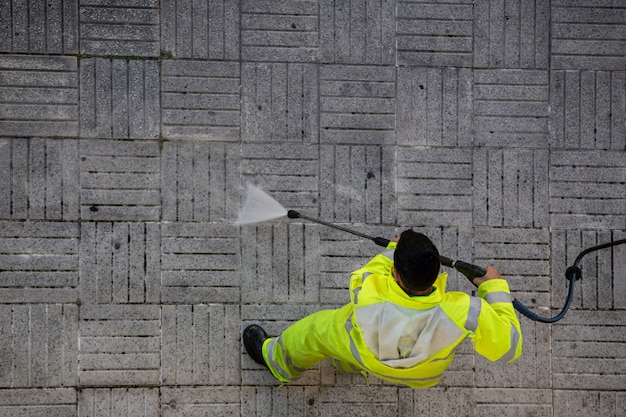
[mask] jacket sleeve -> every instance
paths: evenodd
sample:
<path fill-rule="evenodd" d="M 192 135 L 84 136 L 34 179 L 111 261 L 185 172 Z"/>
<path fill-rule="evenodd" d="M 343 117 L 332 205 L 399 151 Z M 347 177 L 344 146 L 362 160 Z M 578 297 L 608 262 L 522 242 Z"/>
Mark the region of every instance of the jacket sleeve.
<path fill-rule="evenodd" d="M 368 275 L 375 274 L 384 275 L 390 273 L 393 262 L 393 254 L 396 246 L 396 242 L 390 242 L 385 251 L 375 256 L 362 267 L 351 274 L 350 283 L 350 289 L 351 295 L 358 288 L 362 286 L 363 281 L 367 278 Z"/>
<path fill-rule="evenodd" d="M 474 297 L 471 303 L 468 321 L 472 320 L 472 315 L 476 316 L 476 328 L 470 337 L 473 341 L 477 352 L 488 359 L 495 362 L 513 362 L 522 355 L 522 334 L 520 324 L 513 306 L 507 281 L 503 279 L 495 279 L 483 282 L 478 289 L 480 299 Z"/>

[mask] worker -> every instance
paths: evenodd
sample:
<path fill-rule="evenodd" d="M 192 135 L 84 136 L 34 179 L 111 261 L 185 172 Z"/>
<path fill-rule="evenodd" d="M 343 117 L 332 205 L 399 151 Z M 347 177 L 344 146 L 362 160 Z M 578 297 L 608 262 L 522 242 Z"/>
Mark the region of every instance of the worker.
<path fill-rule="evenodd" d="M 243 333 L 243 342 L 250 357 L 256 362 L 268 368 L 276 379 L 282 383 L 290 382 L 323 359 L 331 358 L 338 371 L 371 375 L 390 382 L 416 388 L 434 387 L 453 360 L 457 348 L 466 337 L 472 340 L 476 351 L 491 361 L 512 362 L 521 355 L 522 339 L 520 324 L 513 307 L 508 284 L 493 266 L 489 266 L 485 275 L 472 280 L 478 287 L 478 298 L 462 292 L 446 292 L 447 273 L 440 273 L 439 251 L 427 236 L 412 230 L 407 230 L 391 241 L 384 252 L 376 256 L 360 269 L 352 273 L 349 288 L 351 302 L 338 309 L 319 311 L 300 320 L 290 326 L 277 337 L 269 337 L 262 327 L 255 324 L 248 326 Z"/>

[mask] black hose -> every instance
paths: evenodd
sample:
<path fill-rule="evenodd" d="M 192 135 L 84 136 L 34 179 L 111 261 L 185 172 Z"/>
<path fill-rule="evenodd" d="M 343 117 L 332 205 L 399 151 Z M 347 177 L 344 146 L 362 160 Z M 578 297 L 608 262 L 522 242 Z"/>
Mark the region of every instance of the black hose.
<path fill-rule="evenodd" d="M 560 313 L 553 317 L 549 318 L 543 317 L 536 314 L 530 310 L 518 300 L 514 299 L 513 302 L 514 307 L 521 313 L 532 320 L 545 323 L 553 323 L 563 318 L 567 312 L 573 299 L 575 283 L 578 279 L 582 279 L 582 271 L 579 266 L 583 257 L 589 253 L 602 249 L 619 245 L 626 243 L 626 239 L 622 239 L 595 246 L 584 250 L 577 256 L 572 266 L 568 267 L 565 273 L 566 279 L 570 282 L 566 302 Z"/>
<path fill-rule="evenodd" d="M 575 280 L 572 280 L 569 287 L 568 294 L 565 305 L 561 311 L 558 315 L 550 318 L 540 316 L 533 312 L 518 300 L 514 298 L 512 302 L 515 309 L 528 318 L 534 321 L 545 323 L 553 323 L 558 321 L 563 318 L 566 314 L 569 308 L 573 298 L 574 292 L 574 286 Z"/>

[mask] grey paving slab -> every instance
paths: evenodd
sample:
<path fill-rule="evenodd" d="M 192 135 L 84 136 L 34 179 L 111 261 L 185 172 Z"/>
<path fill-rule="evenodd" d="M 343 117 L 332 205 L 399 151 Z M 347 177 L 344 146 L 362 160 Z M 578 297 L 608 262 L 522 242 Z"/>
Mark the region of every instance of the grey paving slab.
<path fill-rule="evenodd" d="M 307 303 L 319 301 L 319 278 L 317 274 L 318 268 L 316 255 L 310 253 L 310 249 L 314 248 L 318 245 L 317 238 L 312 230 L 299 224 L 281 224 L 273 226 L 249 226 L 242 229 L 242 256 L 241 285 L 242 301 L 254 303 L 265 302 L 274 302 Z M 266 242 L 273 242 L 269 246 Z"/>
<path fill-rule="evenodd" d="M 268 193 L 277 201 L 286 208 L 297 210 L 306 213 L 317 209 L 318 204 L 319 188 L 317 178 L 319 171 L 319 146 L 315 144 L 283 143 L 271 144 L 244 143 L 241 147 L 241 177 L 243 184 L 248 183 L 256 184 Z"/>
<path fill-rule="evenodd" d="M 74 140 L 59 140 L 14 138 L 0 139 L 0 156 L 2 173 L 0 181 L 0 219 L 78 220 L 78 195 L 76 191 L 78 180 L 78 173 L 76 168 L 78 161 L 78 149 Z"/>
<path fill-rule="evenodd" d="M 547 229 L 522 229 L 476 228 L 474 232 L 475 249 L 474 262 L 483 265 L 495 265 L 498 269 L 508 280 L 513 295 L 527 305 L 543 308 L 550 307 L 550 263 L 551 247 L 550 234 Z"/>
<path fill-rule="evenodd" d="M 325 63 L 348 64 L 371 64 L 378 65 L 385 64 L 389 65 L 395 63 L 395 51 L 396 15 L 394 2 L 388 1 L 372 1 L 362 0 L 352 3 L 350 8 L 341 2 L 324 0 L 319 2 L 319 22 L 320 60 Z"/>
<path fill-rule="evenodd" d="M 474 11 L 474 30 L 475 49 L 473 66 L 480 68 L 531 68 L 544 69 L 549 67 L 550 59 L 550 27 L 551 11 L 549 2 L 533 3 L 519 0 L 510 2 L 488 1 L 482 1 L 475 4 Z"/>
<path fill-rule="evenodd" d="M 206 139 L 224 141 L 235 141 L 239 139 L 240 125 L 240 64 L 236 61 L 225 62 L 221 61 L 186 61 L 164 60 L 161 66 L 162 118 L 161 134 L 166 139 Z"/>
<path fill-rule="evenodd" d="M 293 1 L 257 0 L 242 0 L 241 5 L 241 57 L 243 61 L 251 61 L 272 62 L 276 61 L 287 62 L 316 62 L 319 58 L 319 40 L 318 5 L 316 1 L 308 0 Z"/>
<path fill-rule="evenodd" d="M 160 53 L 159 3 L 155 0 L 137 0 L 129 4 L 111 3 L 105 3 L 95 0 L 81 0 L 79 7 L 80 31 L 80 52 L 87 55 L 157 57 Z"/>
<path fill-rule="evenodd" d="M 40 138 L 9 138 L 0 140 L 0 165 L 2 173 L 0 181 L 0 218 L 8 219 L 69 220 L 78 220 L 78 196 L 77 191 L 78 179 L 78 149 L 76 140 L 56 140 Z"/>
<path fill-rule="evenodd" d="M 229 225 L 194 223 L 171 223 L 162 225 L 161 236 L 161 303 L 207 303 L 211 302 L 234 303 L 239 302 L 241 295 L 240 283 L 241 253 L 238 229 Z"/>
<path fill-rule="evenodd" d="M 566 228 L 575 223 L 578 228 L 605 229 L 624 229 L 626 225 L 626 217 L 624 213 L 626 195 L 624 161 L 624 151 L 594 151 L 584 152 L 573 150 L 571 151 L 552 151 L 550 159 L 550 176 L 552 180 L 550 186 L 550 206 L 551 226 L 558 228 Z"/>
<path fill-rule="evenodd" d="M 476 403 L 474 389 L 466 388 L 435 388 L 430 390 L 430 396 L 428 391 L 414 390 L 402 388 L 398 390 L 398 415 L 428 415 L 436 417 L 452 415 L 475 415 L 476 411 Z"/>
<path fill-rule="evenodd" d="M 450 149 L 402 147 L 396 156 L 396 194 L 399 224 L 426 225 L 436 224 L 444 226 L 457 225 L 471 225 L 472 211 L 471 197 L 472 173 L 471 155 L 463 149 Z"/>
<path fill-rule="evenodd" d="M 388 66 L 384 67 L 337 65 L 321 65 L 320 70 L 320 143 L 348 143 L 391 144 L 395 143 L 395 132 L 393 127 L 395 119 L 395 90 L 396 68 Z"/>
<path fill-rule="evenodd" d="M 80 60 L 80 108 L 81 136 L 88 138 L 137 138 L 152 139 L 159 136 L 160 116 L 160 86 L 159 67 L 156 60 L 139 60 L 89 58 Z"/>
<path fill-rule="evenodd" d="M 117 219 L 134 220 L 160 220 L 160 150 L 158 141 L 120 141 L 101 139 L 87 140 L 80 141 L 80 170 L 81 182 L 80 186 L 81 220 L 112 220 Z"/>
<path fill-rule="evenodd" d="M 623 71 L 626 63 L 624 31 L 626 24 L 626 11 L 622 2 L 615 3 L 616 8 L 604 8 L 602 4 L 589 0 L 572 3 L 562 0 L 558 0 L 551 3 L 552 29 L 550 35 L 552 66 L 557 69 L 573 69 L 616 70 Z"/>
<path fill-rule="evenodd" d="M 470 69 L 406 67 L 400 67 L 397 73 L 397 116 L 396 123 L 397 141 L 398 145 L 459 146 L 471 145 L 473 141 L 472 121 L 473 99 L 473 73 Z"/>
<path fill-rule="evenodd" d="M 213 305 L 168 305 L 162 307 L 162 354 L 161 358 L 162 380 L 163 385 L 239 385 L 241 380 L 241 369 L 240 338 L 238 332 L 232 331 L 240 326 L 240 317 L 239 306 L 233 305 L 211 304 Z"/>
<path fill-rule="evenodd" d="M 159 390 L 155 388 L 83 388 L 78 395 L 78 410 L 81 417 L 113 416 L 128 417 L 144 417 L 157 416 L 161 415 L 159 407 Z"/>
<path fill-rule="evenodd" d="M 212 60 L 237 60 L 240 55 L 240 45 L 241 7 L 239 2 L 233 2 L 217 0 L 211 0 L 204 2 L 166 0 L 161 2 L 161 50 L 172 55 L 177 58 L 207 59 Z"/>
<path fill-rule="evenodd" d="M 72 387 L 76 386 L 77 349 L 78 313 L 77 306 L 70 304 L 27 304 L 13 305 L 1 304 L 0 328 L 3 336 L 0 342 L 0 357 L 3 365 L 0 374 L 0 388 L 47 388 Z M 65 391 L 48 391 L 52 393 L 68 393 Z M 3 404 L 8 406 L 13 404 L 10 402 Z M 28 400 L 21 405 L 28 405 Z"/>
<path fill-rule="evenodd" d="M 112 387 L 121 386 L 158 386 L 160 381 L 160 344 L 161 314 L 159 305 L 117 305 L 113 308 L 108 305 L 83 305 L 80 309 L 79 359 L 81 365 L 78 375 L 78 383 L 82 386 Z"/>
<path fill-rule="evenodd" d="M 552 416 L 552 396 L 550 390 L 514 389 L 476 389 L 475 393 L 476 399 L 476 411 L 478 415 L 496 415 L 503 414 L 509 416 L 525 416 L 530 415 L 543 416 L 547 417 Z"/>
<path fill-rule="evenodd" d="M 80 298 L 82 303 L 103 304 L 154 303 L 160 301 L 160 229 L 157 223 L 126 223 L 92 222 L 82 224 L 80 250 Z"/>
<path fill-rule="evenodd" d="M 242 404 L 241 412 L 246 415 L 253 416 L 262 416 L 270 412 L 274 415 L 280 415 L 319 416 L 319 405 L 316 401 L 318 397 L 318 387 L 292 387 L 290 386 L 279 389 L 268 387 L 243 387 L 241 392 Z"/>
<path fill-rule="evenodd" d="M 615 387 L 623 386 L 625 377 L 624 366 L 626 356 L 622 348 L 624 336 L 621 313 L 614 311 L 573 311 L 564 322 L 553 326 L 553 356 L 552 377 L 554 389 L 564 389 L 583 390 L 587 389 L 610 390 Z"/>
<path fill-rule="evenodd" d="M 2 136 L 76 137 L 78 132 L 78 70 L 76 57 L 61 56 L 13 55 L 2 54 L 0 61 L 0 106 L 2 110 L 0 118 L 0 130 Z"/>
<path fill-rule="evenodd" d="M 62 417 L 77 416 L 76 402 L 76 390 L 73 388 L 59 388 L 55 389 L 12 389 L 10 390 L 0 389 L 0 416 L 6 417 L 18 415 L 26 417 L 36 417 L 46 415 L 52 415 Z"/>
<path fill-rule="evenodd" d="M 474 151 L 473 162 L 474 175 L 473 180 L 473 194 L 474 200 L 473 221 L 475 225 L 487 225 L 497 227 L 545 227 L 549 225 L 549 152 L 545 150 L 505 149 L 491 149 L 479 148 Z"/>
<path fill-rule="evenodd" d="M 554 148 L 587 149 L 606 149 L 623 150 L 626 145 L 626 133 L 623 121 L 626 116 L 626 100 L 624 99 L 626 87 L 626 74 L 622 71 L 588 71 L 571 70 L 567 71 L 551 71 L 551 80 L 550 104 L 551 108 L 550 127 L 551 132 L 550 145 Z"/>
<path fill-rule="evenodd" d="M 165 387 L 161 389 L 161 401 L 162 405 L 161 414 L 164 417 L 186 416 L 200 413 L 218 416 L 230 416 L 239 415 L 240 411 L 240 387 L 184 387 L 180 388 L 172 387 Z"/>
<path fill-rule="evenodd" d="M 320 180 L 321 184 L 320 193 L 320 216 L 325 219 L 333 219 L 333 221 L 358 223 L 394 223 L 393 210 L 395 203 L 393 195 L 394 161 L 395 156 L 392 147 L 372 145 L 355 145 L 324 145 L 320 147 L 321 155 L 320 159 L 321 169 Z"/>
<path fill-rule="evenodd" d="M 19 222 L 1 221 L 0 226 L 0 303 L 74 303 L 77 298 L 79 267 L 79 224 L 66 222 Z"/>
<path fill-rule="evenodd" d="M 35 54 L 39 53 L 62 54 L 72 54 L 78 52 L 78 2 L 71 0 L 54 0 L 46 2 L 35 2 L 29 3 L 16 0 L 4 0 L 0 5 L 0 13 L 3 17 L 3 24 L 0 30 L 0 52 L 7 52 Z"/>
<path fill-rule="evenodd" d="M 527 148 L 545 147 L 548 140 L 549 75 L 547 71 L 523 70 L 474 70 L 474 127 L 475 135 L 474 144 L 488 146 L 522 147 Z"/>
<path fill-rule="evenodd" d="M 553 395 L 554 399 L 554 417 L 563 417 L 576 414 L 583 415 L 620 415 L 626 406 L 626 394 L 623 392 L 584 391 L 576 390 L 567 391 L 563 390 L 555 390 Z"/>
<path fill-rule="evenodd" d="M 239 177 L 241 149 L 238 144 L 197 141 L 173 141 L 163 143 L 161 154 L 161 196 L 162 218 L 168 221 L 209 221 L 223 223 L 230 222 L 237 218 L 240 207 L 241 182 Z"/>
<path fill-rule="evenodd" d="M 316 65 L 297 63 L 246 63 L 241 68 L 242 78 L 241 109 L 242 113 L 241 136 L 243 141 L 276 142 L 285 141 L 294 142 L 315 143 L 318 139 L 318 118 L 313 116 L 318 113 L 318 73 Z"/>
<path fill-rule="evenodd" d="M 474 34 L 473 12 L 472 1 L 464 0 L 454 4 L 446 2 L 404 1 L 398 2 L 396 20 L 397 20 L 396 33 L 397 62 L 402 65 L 428 67 L 471 67 L 473 59 L 473 48 L 472 41 Z"/>
<path fill-rule="evenodd" d="M 371 390 L 366 385 L 352 387 L 324 387 L 320 389 L 318 399 L 319 415 L 324 417 L 340 414 L 344 414 L 348 415 L 353 412 L 356 415 L 367 413 L 374 415 L 385 416 L 396 416 L 398 411 L 397 396 L 397 388 L 390 386 L 383 387 L 379 385 L 375 390 Z"/>

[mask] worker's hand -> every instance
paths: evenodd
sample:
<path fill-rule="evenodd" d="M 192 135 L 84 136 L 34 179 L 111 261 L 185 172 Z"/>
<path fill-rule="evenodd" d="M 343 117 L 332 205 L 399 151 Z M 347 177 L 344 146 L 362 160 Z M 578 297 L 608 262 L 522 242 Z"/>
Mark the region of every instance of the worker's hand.
<path fill-rule="evenodd" d="M 487 271 L 485 275 L 481 277 L 477 277 L 473 279 L 474 284 L 478 286 L 484 282 L 488 280 L 497 279 L 502 279 L 501 275 L 500 274 L 496 268 L 492 266 L 488 266 Z"/>
<path fill-rule="evenodd" d="M 398 242 L 399 240 L 399 238 L 397 237 L 390 239 L 390 242 Z"/>

